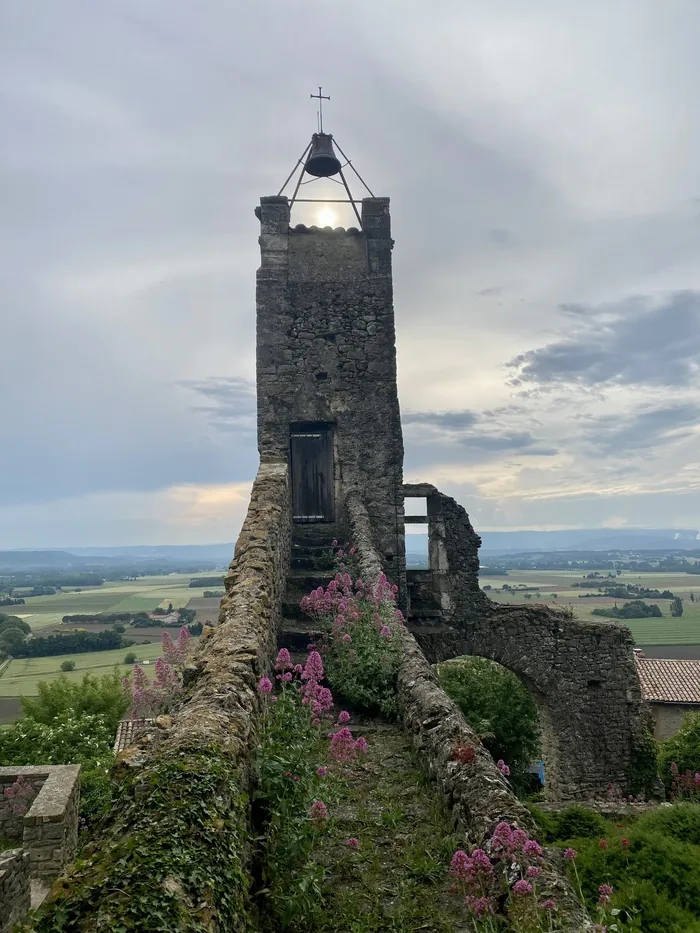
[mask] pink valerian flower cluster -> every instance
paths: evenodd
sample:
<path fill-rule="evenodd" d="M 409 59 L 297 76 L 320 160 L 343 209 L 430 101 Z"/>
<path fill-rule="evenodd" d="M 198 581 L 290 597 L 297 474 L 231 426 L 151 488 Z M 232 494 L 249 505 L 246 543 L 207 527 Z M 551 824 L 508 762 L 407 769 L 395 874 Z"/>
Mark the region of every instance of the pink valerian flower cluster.
<path fill-rule="evenodd" d="M 362 737 L 354 739 L 351 730 L 346 726 L 344 726 L 337 731 L 329 733 L 330 744 L 329 753 L 329 758 L 334 761 L 347 763 L 355 760 L 359 754 L 365 754 L 368 748 L 366 740 Z"/>
<path fill-rule="evenodd" d="M 700 773 L 696 772 L 694 775 L 688 768 L 684 773 L 681 774 L 677 765 L 674 761 L 671 765 L 671 772 L 672 778 L 670 796 L 671 801 L 684 800 L 689 800 L 691 801 L 700 799 Z"/>
<path fill-rule="evenodd" d="M 598 904 L 603 906 L 609 904 L 613 893 L 613 888 L 609 885 L 605 884 L 601 884 L 598 889 L 599 896 L 598 900 Z"/>
<path fill-rule="evenodd" d="M 323 801 L 314 801 L 309 810 L 309 819 L 313 822 L 320 824 L 326 821 L 328 817 L 327 806 Z"/>
<path fill-rule="evenodd" d="M 13 815 L 22 816 L 28 811 L 31 801 L 35 794 L 35 792 L 31 785 L 26 781 L 24 775 L 19 775 L 17 779 L 9 786 L 4 789 L 3 794 L 5 799 L 11 801 L 10 805 L 10 809 Z"/>
<path fill-rule="evenodd" d="M 612 783 L 607 784 L 607 797 L 611 802 L 620 803 L 626 803 L 630 804 L 635 803 L 645 803 L 645 797 L 643 793 L 638 794 L 636 797 L 630 794 L 626 796 Z"/>
<path fill-rule="evenodd" d="M 182 678 L 180 672 L 162 657 L 155 662 L 154 679 L 150 681 L 142 667 L 136 664 L 131 675 L 122 680 L 122 684 L 125 694 L 131 698 L 131 715 L 133 719 L 146 718 L 151 718 L 166 712 L 171 706 L 174 698 L 182 689 Z"/>
<path fill-rule="evenodd" d="M 162 635 L 162 642 L 163 658 L 168 665 L 174 668 L 181 670 L 185 666 L 190 649 L 191 640 L 191 636 L 187 628 L 183 626 L 180 630 L 178 640 L 175 644 L 168 632 L 164 631 Z"/>
<path fill-rule="evenodd" d="M 504 777 L 510 777 L 510 769 L 503 759 L 497 760 L 497 766 L 499 770 Z"/>
<path fill-rule="evenodd" d="M 548 895 L 539 903 L 537 887 L 543 879 L 543 850 L 537 841 L 529 838 L 526 832 L 505 822 L 499 822 L 485 847 L 475 849 L 470 855 L 459 849 L 452 858 L 449 873 L 455 883 L 455 887 L 464 897 L 464 904 L 476 920 L 492 915 L 505 902 L 506 906 L 531 899 L 532 906 L 525 909 L 551 914 L 556 908 L 556 901 Z M 514 870 L 518 874 L 513 878 Z"/>

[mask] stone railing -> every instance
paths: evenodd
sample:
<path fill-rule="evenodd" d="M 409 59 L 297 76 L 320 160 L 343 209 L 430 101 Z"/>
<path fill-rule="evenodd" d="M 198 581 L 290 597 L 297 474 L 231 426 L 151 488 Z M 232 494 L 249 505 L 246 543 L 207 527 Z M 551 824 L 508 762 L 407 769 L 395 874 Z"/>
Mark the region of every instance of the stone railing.
<path fill-rule="evenodd" d="M 456 705 L 443 690 L 413 635 L 405 628 L 400 634 L 402 641 L 402 656 L 397 685 L 400 720 L 422 763 L 435 783 L 447 808 L 452 812 L 456 826 L 464 833 L 472 847 L 484 844 L 500 821 L 505 821 L 533 835 L 535 827 L 530 813 L 513 793 L 491 757 Z M 360 495 L 347 497 L 346 507 L 353 543 L 358 549 L 360 570 L 364 581 L 376 581 L 381 571 L 381 562 L 374 545 L 369 519 Z M 544 870 L 549 889 L 555 892 L 562 918 L 566 917 L 567 933 L 580 933 L 590 926 L 568 883 L 562 867 L 550 858 Z M 456 747 L 473 748 L 474 760 L 463 763 L 453 759 Z"/>
<path fill-rule="evenodd" d="M 260 724 L 261 704 L 256 688 L 258 679 L 269 670 L 275 647 L 290 556 L 291 512 L 287 464 L 281 461 L 262 463 L 253 487 L 249 508 L 227 578 L 220 625 L 202 638 L 191 665 L 185 669 L 185 691 L 167 727 L 144 733 L 135 746 L 119 753 L 114 776 L 122 785 L 118 798 L 87 854 L 52 891 L 28 930 L 44 933 L 63 927 L 61 917 L 70 916 L 69 928 L 89 932 L 126 927 L 135 931 L 167 927 L 173 933 L 191 930 L 236 932 L 254 929 L 248 917 L 248 878 L 252 845 L 247 801 L 253 752 Z"/>
<path fill-rule="evenodd" d="M 16 923 L 23 919 L 30 907 L 31 898 L 29 866 L 29 854 L 20 848 L 0 852 L 0 933 L 10 933 Z"/>

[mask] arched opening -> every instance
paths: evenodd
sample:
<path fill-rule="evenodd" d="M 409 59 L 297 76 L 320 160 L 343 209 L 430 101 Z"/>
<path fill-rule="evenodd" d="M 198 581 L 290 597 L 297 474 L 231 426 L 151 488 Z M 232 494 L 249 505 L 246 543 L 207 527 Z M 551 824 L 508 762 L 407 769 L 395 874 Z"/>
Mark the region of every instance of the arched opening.
<path fill-rule="evenodd" d="M 526 797 L 542 792 L 548 797 L 556 796 L 557 774 L 557 759 L 549 705 L 544 695 L 526 678 L 491 659 L 474 655 L 461 655 L 433 665 L 443 689 L 459 707 L 467 720 L 496 762 L 503 761 L 509 772 L 509 781 L 519 796 Z"/>

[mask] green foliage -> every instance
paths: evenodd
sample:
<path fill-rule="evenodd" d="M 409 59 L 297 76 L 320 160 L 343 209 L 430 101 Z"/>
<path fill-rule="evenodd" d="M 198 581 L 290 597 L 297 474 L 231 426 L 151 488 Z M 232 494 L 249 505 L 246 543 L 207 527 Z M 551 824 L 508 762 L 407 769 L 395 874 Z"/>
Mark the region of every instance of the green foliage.
<path fill-rule="evenodd" d="M 541 841 L 548 843 L 560 840 L 568 840 L 574 838 L 591 838 L 597 840 L 605 836 L 607 829 L 607 824 L 604 818 L 597 812 L 580 805 L 573 805 L 561 811 L 552 813 L 542 811 L 534 805 L 529 808 L 537 824 Z"/>
<path fill-rule="evenodd" d="M 366 609 L 351 627 L 351 642 L 345 642 L 341 637 L 323 638 L 329 649 L 324 655 L 327 679 L 333 689 L 340 693 L 349 703 L 370 713 L 380 712 L 392 720 L 396 715 L 396 680 L 400 656 L 400 645 L 395 633 L 390 637 L 380 636 L 380 625 L 373 620 L 372 611 Z M 387 614 L 386 623 L 393 612 L 393 604 Z"/>
<path fill-rule="evenodd" d="M 659 747 L 648 727 L 644 725 L 634 744 L 630 770 L 630 791 L 635 796 L 639 795 L 650 796 L 658 780 L 659 764 L 658 758 L 659 752 Z"/>
<path fill-rule="evenodd" d="M 18 629 L 25 634 L 28 634 L 31 630 L 30 625 L 24 620 L 12 615 L 5 615 L 0 612 L 0 634 L 10 628 L 14 628 Z"/>
<path fill-rule="evenodd" d="M 681 774 L 689 769 L 693 773 L 700 771 L 700 713 L 687 714 L 681 726 L 674 736 L 662 743 L 660 747 L 660 767 L 661 777 L 668 790 L 671 785 L 671 767 L 672 761 L 676 763 Z"/>
<path fill-rule="evenodd" d="M 258 894 L 264 901 L 265 911 L 274 921 L 274 929 L 288 929 L 302 918 L 310 918 L 320 895 L 325 870 L 311 857 L 315 837 L 323 829 L 308 819 L 308 813 L 314 801 L 329 802 L 328 781 L 317 774 L 315 770 L 325 762 L 328 753 L 319 730 L 312 726 L 308 708 L 301 703 L 301 697 L 292 686 L 282 690 L 275 703 L 270 705 L 256 762 L 258 786 L 253 798 L 264 835 L 261 839 L 261 889 Z"/>
<path fill-rule="evenodd" d="M 134 652 L 128 652 L 124 658 L 124 664 L 134 664 L 138 658 Z"/>
<path fill-rule="evenodd" d="M 80 682 L 74 682 L 63 676 L 51 681 L 40 681 L 37 687 L 39 695 L 35 698 L 21 697 L 21 703 L 24 714 L 38 722 L 51 725 L 57 717 L 69 712 L 78 718 L 85 713 L 102 717 L 107 729 L 114 735 L 118 724 L 129 705 L 129 699 L 125 695 L 116 667 L 112 674 L 107 674 L 97 677 L 86 673 Z"/>
<path fill-rule="evenodd" d="M 230 759 L 216 746 L 193 749 L 181 748 L 162 757 L 146 769 L 125 778 L 118 788 L 115 804 L 101 826 L 101 837 L 86 847 L 67 880 L 36 913 L 26 930 L 36 933 L 67 933 L 80 929 L 96 929 L 119 933 L 138 930 L 160 933 L 208 933 L 213 929 L 239 933 L 250 929 L 246 900 L 249 881 L 241 859 L 250 841 L 246 823 L 246 799 L 240 788 L 240 775 Z"/>
<path fill-rule="evenodd" d="M 635 828 L 648 834 L 661 834 L 700 847 L 700 805 L 689 803 L 678 803 L 668 807 L 660 807 L 643 814 L 635 824 Z"/>
<path fill-rule="evenodd" d="M 134 642 L 125 639 L 118 633 L 114 631 L 91 632 L 76 630 L 66 634 L 54 634 L 46 636 L 34 636 L 31 640 L 25 641 L 20 645 L 13 648 L 12 653 L 15 657 L 42 657 L 73 653 L 82 653 L 91 651 L 106 650 L 130 646 Z M 9 633 L 5 632 L 0 638 L 5 638 Z"/>
<path fill-rule="evenodd" d="M 674 597 L 671 604 L 670 611 L 672 617 L 681 617 L 683 614 L 683 600 L 679 597 Z"/>
<path fill-rule="evenodd" d="M 439 665 L 437 671 L 441 686 L 459 707 L 469 723 L 481 737 L 484 744 L 496 760 L 503 759 L 511 769 L 511 783 L 519 790 L 529 786 L 530 777 L 526 769 L 540 752 L 537 712 L 531 695 L 514 673 L 493 662 L 479 657 L 470 657 Z"/>
<path fill-rule="evenodd" d="M 122 623 L 118 623 L 113 626 L 114 631 L 120 634 L 123 634 L 126 630 L 126 626 Z"/>
<path fill-rule="evenodd" d="M 616 607 L 610 608 L 597 608 L 592 610 L 592 615 L 603 616 L 603 617 L 621 619 L 630 619 L 662 617 L 662 612 L 659 606 L 655 604 L 648 604 L 642 600 L 634 600 L 624 604 L 621 608 Z"/>
<path fill-rule="evenodd" d="M 76 662 L 73 660 L 66 660 L 61 663 L 60 667 L 61 671 L 65 672 L 69 672 L 75 670 Z"/>

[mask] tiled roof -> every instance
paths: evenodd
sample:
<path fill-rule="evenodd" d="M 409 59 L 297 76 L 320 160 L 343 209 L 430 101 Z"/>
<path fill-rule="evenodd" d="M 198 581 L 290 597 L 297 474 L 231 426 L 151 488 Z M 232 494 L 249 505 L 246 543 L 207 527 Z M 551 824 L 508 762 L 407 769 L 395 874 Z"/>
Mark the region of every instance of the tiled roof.
<path fill-rule="evenodd" d="M 636 661 L 644 698 L 648 701 L 655 702 L 683 704 L 700 704 L 700 660 L 679 660 L 659 658 L 647 658 L 635 653 Z"/>
<path fill-rule="evenodd" d="M 155 721 L 151 719 L 131 719 L 129 720 L 123 720 L 119 722 L 113 750 L 115 754 L 126 749 L 135 742 L 139 734 L 147 729 Z"/>

